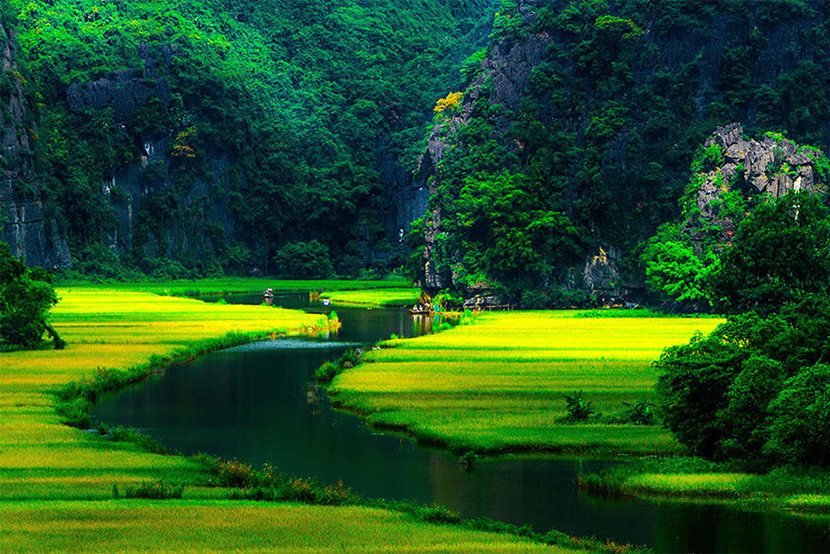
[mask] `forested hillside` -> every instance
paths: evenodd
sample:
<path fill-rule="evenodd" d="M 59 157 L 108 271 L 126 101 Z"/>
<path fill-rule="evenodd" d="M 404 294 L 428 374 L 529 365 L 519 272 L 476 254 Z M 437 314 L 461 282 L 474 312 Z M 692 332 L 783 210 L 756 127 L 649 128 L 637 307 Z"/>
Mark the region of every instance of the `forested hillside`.
<path fill-rule="evenodd" d="M 361 2 L 186 0 L 179 2 L 96 2 L 85 0 L 14 0 L 4 4 L 3 23 L 18 30 L 20 72 L 5 72 L 6 83 L 20 76 L 34 112 L 25 116 L 38 180 L 16 184 L 16 198 L 42 199 L 48 217 L 54 217 L 80 271 L 115 277 L 127 266 L 155 275 L 231 272 L 292 273 L 292 267 L 274 267 L 273 256 L 287 245 L 311 260 L 331 255 L 333 263 L 316 269 L 350 276 L 371 265 L 395 265 L 399 215 L 412 207 L 398 201 L 408 183 L 402 163 L 411 165 L 436 98 L 459 77 L 458 64 L 485 40 L 492 17 L 489 0 L 459 2 L 447 0 Z"/>
<path fill-rule="evenodd" d="M 566 305 L 582 301 L 587 290 L 607 299 L 643 286 L 638 250 L 660 223 L 675 219 L 695 152 L 715 129 L 737 121 L 749 136 L 762 137 L 766 131 L 826 150 L 830 140 L 829 4 L 805 0 L 741 1 L 633 0 L 577 1 L 504 1 L 495 19 L 491 44 L 463 64 L 467 82 L 461 89 L 449 89 L 435 116 L 435 124 L 422 160 L 420 179 L 432 191 L 431 210 L 417 227 L 415 263 L 429 288 L 455 287 L 468 294 L 493 289 L 508 300 L 530 306 Z"/>
<path fill-rule="evenodd" d="M 825 151 L 830 143 L 829 4 L 818 0 L 721 1 L 569 0 L 319 2 L 186 0 L 179 2 L 94 2 L 85 0 L 13 1 L 4 4 L 4 141 L 13 146 L 4 153 L 3 235 L 15 252 L 42 266 L 66 267 L 102 277 L 209 275 L 223 273 L 317 277 L 380 274 L 403 263 L 414 249 L 413 268 L 429 290 L 452 288 L 466 295 L 493 291 L 505 301 L 532 307 L 584 303 L 589 293 L 608 300 L 644 286 L 641 250 L 660 224 L 675 220 L 695 153 L 715 129 L 736 122 L 753 138 L 772 133 Z M 415 219 L 411 241 L 400 241 Z"/>

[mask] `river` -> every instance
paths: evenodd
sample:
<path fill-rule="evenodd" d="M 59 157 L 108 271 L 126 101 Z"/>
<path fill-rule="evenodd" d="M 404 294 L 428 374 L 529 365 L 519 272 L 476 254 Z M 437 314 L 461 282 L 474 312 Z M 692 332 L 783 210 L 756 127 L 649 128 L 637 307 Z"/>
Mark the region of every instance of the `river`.
<path fill-rule="evenodd" d="M 191 363 L 170 368 L 164 375 L 102 399 L 95 408 L 94 417 L 107 423 L 135 427 L 186 454 L 204 452 L 257 465 L 268 463 L 286 473 L 333 484 L 340 481 L 363 496 L 445 504 L 466 517 L 488 517 L 516 524 L 529 524 L 539 531 L 554 529 L 575 535 L 588 536 L 651 547 L 658 552 L 830 552 L 830 535 L 825 521 L 778 513 L 748 512 L 721 505 L 600 498 L 579 491 L 574 480 L 580 471 L 599 470 L 610 462 L 584 459 L 549 459 L 514 456 L 480 461 L 467 472 L 452 454 L 419 446 L 405 437 L 373 431 L 358 417 L 331 409 L 325 396 L 310 389 L 316 367 L 350 347 L 367 346 L 394 333 L 404 338 L 430 332 L 432 322 L 422 316 L 414 317 L 402 309 L 336 308 L 344 327 L 336 335 L 320 340 L 288 339 L 257 343 L 209 354 Z M 301 294 L 278 295 L 274 304 L 320 312 L 329 310 Z M 235 303 L 259 303 L 258 295 L 228 298 Z"/>

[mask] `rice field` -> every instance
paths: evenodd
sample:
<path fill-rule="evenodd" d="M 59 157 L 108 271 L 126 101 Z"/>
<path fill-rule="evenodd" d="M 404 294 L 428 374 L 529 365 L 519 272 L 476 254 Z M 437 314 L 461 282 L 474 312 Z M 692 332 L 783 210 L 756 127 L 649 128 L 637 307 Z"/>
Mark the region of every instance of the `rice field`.
<path fill-rule="evenodd" d="M 224 277 L 187 280 L 153 281 L 130 283 L 127 288 L 132 291 L 169 295 L 224 294 L 242 294 L 262 292 L 269 287 L 276 291 L 295 292 L 322 291 L 355 291 L 385 289 L 389 288 L 400 289 L 410 288 L 411 283 L 402 280 L 282 280 L 267 278 L 247 278 Z M 120 285 L 100 285 L 95 283 L 66 281 L 60 285 L 75 290 L 88 290 L 100 288 L 112 290 Z"/>
<path fill-rule="evenodd" d="M 513 535 L 489 533 L 450 526 L 424 524 L 405 514 L 364 507 L 327 507 L 287 504 L 278 506 L 240 501 L 150 501 L 121 500 L 108 502 L 0 503 L 4 518 L 0 533 L 0 551 L 117 552 L 137 550 L 155 552 L 255 551 L 260 552 L 389 552 L 528 552 L 575 552 L 559 547 L 548 547 Z"/>
<path fill-rule="evenodd" d="M 410 306 L 414 304 L 419 300 L 421 293 L 420 289 L 412 287 L 395 287 L 379 289 L 377 288 L 362 290 L 344 290 L 321 293 L 321 298 L 327 298 L 331 300 L 333 304 L 356 305 L 395 306 Z"/>
<path fill-rule="evenodd" d="M 396 512 L 354 507 L 318 507 L 287 504 L 255 504 L 225 501 L 229 491 L 214 487 L 206 468 L 192 458 L 148 453 L 132 443 L 110 441 L 96 433 L 63 426 L 55 410 L 55 391 L 70 382 L 86 380 L 102 369 L 122 370 L 145 365 L 152 356 L 175 358 L 196 349 L 209 350 L 231 332 L 234 341 L 323 332 L 330 323 L 322 316 L 260 306 L 231 306 L 182 298 L 164 297 L 125 286 L 81 286 L 59 288 L 60 303 L 53 311 L 52 323 L 69 345 L 64 351 L 46 350 L 0 353 L 0 513 L 0 551 L 114 551 L 137 550 L 188 551 L 221 549 L 304 551 L 471 551 L 532 552 L 544 548 L 515 536 L 466 530 L 459 527 L 432 525 Z M 185 487 L 183 500 L 156 501 L 113 499 L 112 487 L 160 480 Z M 234 283 L 235 290 L 256 290 L 261 284 Z"/>
<path fill-rule="evenodd" d="M 328 391 L 339 405 L 362 414 L 374 425 L 406 430 L 421 439 L 460 451 L 471 450 L 490 453 L 517 451 L 577 452 L 602 454 L 675 452 L 678 446 L 669 433 L 658 427 L 616 423 L 627 407 L 623 404 L 652 399 L 656 374 L 651 365 L 665 347 L 686 342 L 697 331 L 708 333 L 722 321 L 717 319 L 659 318 L 588 318 L 575 311 L 550 311 L 542 312 L 493 312 L 480 315 L 472 325 L 460 326 L 436 335 L 387 341 L 384 348 L 367 353 L 361 365 L 336 377 Z M 562 420 L 567 414 L 564 396 L 581 391 L 602 416 L 586 423 L 570 423 Z"/>
<path fill-rule="evenodd" d="M 830 473 L 816 469 L 811 471 L 796 467 L 781 467 L 764 474 L 743 473 L 732 471 L 728 464 L 711 462 L 698 458 L 677 457 L 639 460 L 630 464 L 618 465 L 601 472 L 581 475 L 579 479 L 582 488 L 606 494 L 618 494 L 651 498 L 689 499 L 707 501 L 735 501 L 742 505 L 806 512 L 830 514 Z"/>

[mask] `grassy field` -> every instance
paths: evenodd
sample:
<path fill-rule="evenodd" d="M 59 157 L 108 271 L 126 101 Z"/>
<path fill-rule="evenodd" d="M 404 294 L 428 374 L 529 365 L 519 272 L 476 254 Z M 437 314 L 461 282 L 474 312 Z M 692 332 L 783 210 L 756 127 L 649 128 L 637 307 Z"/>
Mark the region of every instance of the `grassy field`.
<path fill-rule="evenodd" d="M 313 551 L 487 551 L 520 552 L 543 549 L 514 535 L 487 533 L 425 523 L 405 514 L 357 507 L 325 507 L 225 501 L 229 490 L 213 487 L 208 467 L 191 458 L 148 453 L 132 442 L 114 442 L 94 433 L 62 425 L 55 409 L 56 391 L 70 382 L 92 383 L 94 375 L 108 375 L 111 369 L 148 368 L 225 344 L 287 334 L 316 333 L 330 325 L 323 317 L 295 311 L 256 306 L 230 306 L 181 298 L 163 297 L 118 286 L 81 286 L 59 289 L 61 302 L 54 311 L 53 324 L 69 343 L 68 349 L 0 353 L 0 514 L 0 551 L 106 551 L 141 550 L 190 551 L 214 549 Z M 157 480 L 185 486 L 183 499 L 160 501 L 113 499 L 113 486 L 125 487 Z M 233 290 L 257 290 L 261 284 L 235 284 Z"/>
<path fill-rule="evenodd" d="M 411 306 L 417 302 L 420 297 L 421 293 L 420 289 L 411 287 L 392 287 L 388 288 L 378 288 L 362 290 L 344 290 L 321 293 L 321 297 L 330 299 L 333 304 L 360 305 L 395 306 Z"/>
<path fill-rule="evenodd" d="M 418 437 L 459 451 L 474 450 L 481 452 L 525 451 L 613 453 L 666 453 L 678 449 L 670 435 L 659 427 L 616 424 L 608 422 L 625 410 L 623 403 L 651 399 L 656 375 L 650 364 L 666 346 L 687 342 L 695 331 L 709 332 L 721 321 L 717 319 L 581 317 L 574 311 L 540 312 L 506 312 L 482 314 L 472 325 L 461 326 L 439 334 L 412 339 L 387 341 L 385 348 L 367 353 L 361 365 L 338 376 L 328 390 L 338 404 L 364 414 L 372 424 L 407 430 Z M 573 424 L 561 421 L 566 414 L 564 395 L 581 391 L 605 417 L 588 423 Z"/>

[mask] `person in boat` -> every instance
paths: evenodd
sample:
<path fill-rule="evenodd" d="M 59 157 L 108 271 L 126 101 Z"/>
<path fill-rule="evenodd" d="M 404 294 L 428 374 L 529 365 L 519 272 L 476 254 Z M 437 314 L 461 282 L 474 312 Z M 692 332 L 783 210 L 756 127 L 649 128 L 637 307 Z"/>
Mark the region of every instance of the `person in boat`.
<path fill-rule="evenodd" d="M 264 293 L 263 297 L 266 304 L 270 306 L 272 303 L 274 294 L 273 293 L 273 289 L 271 288 L 267 288 Z"/>

